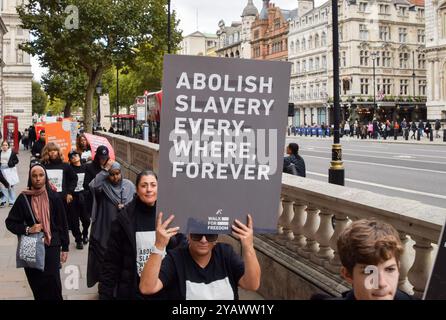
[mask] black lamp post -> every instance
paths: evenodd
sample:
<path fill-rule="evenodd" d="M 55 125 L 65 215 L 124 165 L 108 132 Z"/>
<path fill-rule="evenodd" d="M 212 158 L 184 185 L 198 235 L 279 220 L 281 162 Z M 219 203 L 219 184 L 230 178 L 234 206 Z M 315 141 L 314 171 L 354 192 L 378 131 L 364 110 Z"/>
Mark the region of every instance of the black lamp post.
<path fill-rule="evenodd" d="M 100 117 L 101 119 L 100 106 L 100 96 L 102 92 L 102 85 L 100 81 L 99 81 L 96 87 L 96 92 L 98 96 L 98 100 L 97 117 L 97 127 L 100 128 L 101 128 Z"/>
<path fill-rule="evenodd" d="M 116 115 L 119 115 L 119 72 L 120 66 L 118 63 L 116 66 Z"/>
<path fill-rule="evenodd" d="M 338 0 L 332 0 L 332 16 L 333 26 L 332 30 L 333 38 L 333 80 L 334 116 L 334 142 L 332 148 L 332 159 L 329 171 L 329 183 L 340 185 L 345 185 L 344 172 L 344 168 L 342 158 L 342 147 L 340 143 L 340 134 L 339 130 L 340 124 L 340 114 L 339 69 L 339 41 L 338 18 Z"/>

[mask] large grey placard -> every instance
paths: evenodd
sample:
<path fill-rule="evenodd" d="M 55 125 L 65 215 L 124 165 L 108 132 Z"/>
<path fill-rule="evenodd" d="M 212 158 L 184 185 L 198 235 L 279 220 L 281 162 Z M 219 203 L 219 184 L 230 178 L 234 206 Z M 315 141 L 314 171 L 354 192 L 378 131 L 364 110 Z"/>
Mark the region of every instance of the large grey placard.
<path fill-rule="evenodd" d="M 161 118 L 159 177 L 157 212 L 163 212 L 165 217 L 175 213 L 173 225 L 179 226 L 182 233 L 230 233 L 234 218 L 246 223 L 246 216 L 249 212 L 253 217 L 255 233 L 272 233 L 276 231 L 279 204 L 288 104 L 290 73 L 290 62 L 259 61 L 238 59 L 167 55 L 164 60 L 163 99 Z"/>

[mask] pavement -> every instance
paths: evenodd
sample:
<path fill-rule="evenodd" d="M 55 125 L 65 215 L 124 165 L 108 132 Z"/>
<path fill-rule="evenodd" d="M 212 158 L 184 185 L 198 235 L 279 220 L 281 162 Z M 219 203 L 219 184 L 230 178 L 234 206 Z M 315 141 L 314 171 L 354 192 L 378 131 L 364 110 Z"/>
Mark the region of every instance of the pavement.
<path fill-rule="evenodd" d="M 23 269 L 17 269 L 15 263 L 17 243 L 17 237 L 6 229 L 4 222 L 9 212 L 10 207 L 0 208 L 0 300 L 33 300 L 32 292 L 29 286 Z M 63 290 L 63 298 L 66 300 L 98 300 L 97 285 L 89 289 L 86 285 L 86 273 L 87 265 L 88 245 L 82 250 L 75 249 L 75 242 L 70 231 L 70 244 L 68 258 L 61 271 L 61 275 Z M 29 167 L 30 151 L 19 150 L 19 163 L 17 166 L 20 182 L 15 188 L 17 196 L 26 186 Z M 262 300 L 263 298 L 258 294 L 254 292 L 249 292 L 239 289 L 240 300 Z"/>
<path fill-rule="evenodd" d="M 446 176 L 446 142 L 437 141 L 433 143 L 426 139 L 419 141 L 400 141 L 396 143 L 392 140 L 362 140 L 354 138 L 342 138 L 341 141 L 345 171 L 345 186 L 371 191 L 380 194 L 416 200 L 426 204 L 446 208 L 446 190 L 445 186 Z M 331 159 L 331 147 L 333 143 L 333 138 L 325 138 L 292 136 L 287 138 L 287 142 L 297 142 L 300 147 L 300 153 L 306 162 L 307 178 L 328 182 L 328 171 Z"/>

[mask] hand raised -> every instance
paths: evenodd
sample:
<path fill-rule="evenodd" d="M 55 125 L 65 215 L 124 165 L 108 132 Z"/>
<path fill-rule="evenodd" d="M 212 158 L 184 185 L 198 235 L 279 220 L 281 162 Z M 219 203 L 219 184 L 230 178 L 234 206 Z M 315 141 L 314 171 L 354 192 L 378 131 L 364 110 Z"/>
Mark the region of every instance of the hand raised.
<path fill-rule="evenodd" d="M 169 228 L 169 224 L 173 221 L 174 217 L 174 215 L 170 215 L 168 219 L 167 219 L 163 222 L 162 220 L 163 216 L 163 212 L 160 212 L 157 218 L 156 229 L 156 236 L 155 245 L 158 249 L 162 250 L 168 245 L 170 238 L 174 236 L 178 233 L 179 227 L 175 227 Z"/>
<path fill-rule="evenodd" d="M 250 214 L 248 214 L 247 219 L 247 223 L 246 225 L 236 219 L 233 225 L 232 224 L 233 233 L 232 231 L 233 236 L 240 240 L 242 247 L 252 247 L 253 245 L 253 220 Z"/>

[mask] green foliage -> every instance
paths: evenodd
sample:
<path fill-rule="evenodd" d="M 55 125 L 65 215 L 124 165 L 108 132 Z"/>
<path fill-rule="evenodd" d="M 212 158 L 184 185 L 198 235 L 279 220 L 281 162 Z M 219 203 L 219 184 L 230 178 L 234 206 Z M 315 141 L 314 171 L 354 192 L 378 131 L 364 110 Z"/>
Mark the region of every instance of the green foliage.
<path fill-rule="evenodd" d="M 31 31 L 32 40 L 20 46 L 23 50 L 38 57 L 43 67 L 49 68 L 50 75 L 61 74 L 75 70 L 83 75 L 87 81 L 85 88 L 85 100 L 84 117 L 86 130 L 91 133 L 93 116 L 92 112 L 93 98 L 95 94 L 95 88 L 104 73 L 111 69 L 113 65 L 123 65 L 137 72 L 136 80 L 146 85 L 150 85 L 149 81 L 159 82 L 159 71 L 162 66 L 162 58 L 167 49 L 167 11 L 166 0 L 127 0 L 123 1 L 109 0 L 30 0 L 27 4 L 19 6 L 17 10 L 22 21 L 22 27 Z M 67 5 L 75 5 L 79 11 L 79 20 L 78 29 L 66 29 L 65 22 L 71 18 L 64 12 Z M 172 19 L 172 39 L 173 49 L 179 42 L 181 36 L 176 29 L 178 22 L 173 14 Z"/>
<path fill-rule="evenodd" d="M 47 97 L 46 93 L 42 90 L 40 83 L 33 80 L 32 83 L 32 114 L 36 113 L 40 115 L 44 114 L 47 104 Z"/>

